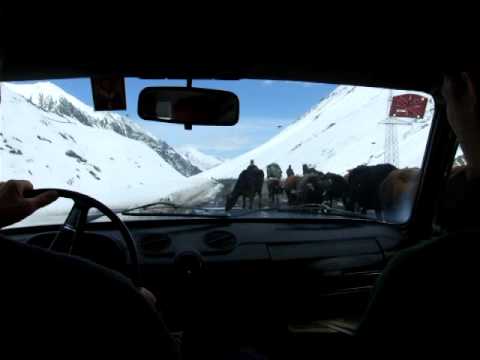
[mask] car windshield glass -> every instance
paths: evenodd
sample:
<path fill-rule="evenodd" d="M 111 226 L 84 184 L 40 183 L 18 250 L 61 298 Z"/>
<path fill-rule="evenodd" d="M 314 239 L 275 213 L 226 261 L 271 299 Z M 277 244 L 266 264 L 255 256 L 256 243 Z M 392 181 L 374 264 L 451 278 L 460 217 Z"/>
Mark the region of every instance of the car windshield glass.
<path fill-rule="evenodd" d="M 269 80 L 193 81 L 193 86 L 231 91 L 238 96 L 240 103 L 240 119 L 237 125 L 229 127 L 194 127 L 186 131 L 183 126 L 142 120 L 137 115 L 138 94 L 147 86 L 186 86 L 183 80 L 149 80 L 126 78 L 125 82 L 127 111 L 94 111 L 90 79 L 69 79 L 35 82 L 1 83 L 0 124 L 0 172 L 2 181 L 10 179 L 28 179 L 38 188 L 49 187 L 70 189 L 87 194 L 105 203 L 126 221 L 140 218 L 160 220 L 166 216 L 196 217 L 309 218 L 341 217 L 403 223 L 409 220 L 435 108 L 433 98 L 428 94 L 412 91 L 314 83 Z M 72 204 L 58 201 L 15 226 L 60 223 Z"/>

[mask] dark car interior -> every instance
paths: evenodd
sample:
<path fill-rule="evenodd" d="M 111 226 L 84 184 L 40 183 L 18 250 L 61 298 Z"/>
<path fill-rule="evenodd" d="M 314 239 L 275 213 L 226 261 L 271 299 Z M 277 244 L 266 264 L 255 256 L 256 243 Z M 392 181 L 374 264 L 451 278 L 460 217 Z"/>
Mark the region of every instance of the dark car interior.
<path fill-rule="evenodd" d="M 434 236 L 440 195 L 445 187 L 457 145 L 453 134 L 445 118 L 445 109 L 438 90 L 443 75 L 438 71 L 329 71 L 313 64 L 243 63 L 239 64 L 221 63 L 207 64 L 199 62 L 169 63 L 162 59 L 140 56 L 113 62 L 107 57 L 93 60 L 65 55 L 52 58 L 34 55 L 26 58 L 13 52 L 4 52 L 2 81 L 86 77 L 109 75 L 155 79 L 275 79 L 347 84 L 423 91 L 434 96 L 436 107 L 422 173 L 411 220 L 404 225 L 381 223 L 356 219 L 255 219 L 205 218 L 126 222 L 127 231 L 122 231 L 123 222 L 86 223 L 74 253 L 125 274 L 152 291 L 158 298 L 157 306 L 171 332 L 181 339 L 185 357 L 208 358 L 214 349 L 226 351 L 251 348 L 270 357 L 294 357 L 333 354 L 350 342 L 368 304 L 373 287 L 391 257 L 400 250 Z M 49 248 L 58 232 L 58 226 L 47 225 L 3 230 L 2 235 L 23 243 Z"/>

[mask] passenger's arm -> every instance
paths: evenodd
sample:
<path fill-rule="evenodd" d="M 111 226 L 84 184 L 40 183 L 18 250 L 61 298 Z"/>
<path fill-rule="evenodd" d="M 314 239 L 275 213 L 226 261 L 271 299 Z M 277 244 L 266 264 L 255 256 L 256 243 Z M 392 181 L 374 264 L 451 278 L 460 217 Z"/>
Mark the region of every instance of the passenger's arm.
<path fill-rule="evenodd" d="M 398 255 L 391 261 L 378 281 L 372 296 L 371 301 L 357 331 L 357 335 L 363 339 L 368 339 L 374 341 L 383 338 L 397 336 L 407 329 L 411 325 L 412 317 L 409 318 L 408 309 L 412 310 L 411 296 L 415 288 L 415 284 L 409 283 L 410 273 L 415 270 L 409 267 L 409 253 Z"/>

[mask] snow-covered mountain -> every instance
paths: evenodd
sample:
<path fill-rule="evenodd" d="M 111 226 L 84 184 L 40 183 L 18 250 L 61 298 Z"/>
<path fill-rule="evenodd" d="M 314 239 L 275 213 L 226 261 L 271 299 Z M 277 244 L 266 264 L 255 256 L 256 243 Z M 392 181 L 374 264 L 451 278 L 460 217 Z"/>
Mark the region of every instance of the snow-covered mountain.
<path fill-rule="evenodd" d="M 252 159 L 262 169 L 272 162 L 278 163 L 284 171 L 291 164 L 296 173 L 301 173 L 303 163 L 322 171 L 343 174 L 348 170 L 362 164 L 372 165 L 384 162 L 385 125 L 381 123 L 386 119 L 391 95 L 398 95 L 406 92 L 360 87 L 340 86 L 313 108 L 274 137 L 251 151 L 222 163 L 194 149 L 182 149 L 182 155 L 129 120 L 116 114 L 94 112 L 91 108 L 51 83 L 38 83 L 33 85 L 2 84 L 2 102 L 0 106 L 0 180 L 15 178 L 30 178 L 38 188 L 43 186 L 69 188 L 92 195 L 113 208 L 129 207 L 168 197 L 172 201 L 180 203 L 203 203 L 222 191 L 223 186 L 217 179 L 236 178 Z M 400 167 L 421 167 L 434 109 L 433 100 L 429 99 L 425 117 L 414 122 L 409 120 L 407 125 L 397 126 Z M 188 179 L 179 173 L 180 169 L 187 175 L 210 168 Z"/>
<path fill-rule="evenodd" d="M 406 93 L 405 91 L 391 91 L 383 89 L 348 86 L 339 86 L 327 97 L 296 121 L 265 143 L 250 151 L 189 179 L 192 187 L 199 191 L 196 195 L 190 194 L 190 199 L 201 201 L 202 197 L 212 196 L 211 188 L 216 184 L 215 179 L 236 178 L 249 164 L 253 159 L 257 166 L 265 170 L 267 165 L 273 162 L 279 163 L 284 172 L 290 164 L 295 172 L 302 174 L 302 165 L 306 164 L 323 172 L 333 172 L 343 175 L 350 169 L 362 164 L 371 165 L 384 163 L 385 139 L 385 125 L 381 123 L 386 120 L 391 96 Z M 399 150 L 399 167 L 421 167 L 434 110 L 433 100 L 429 97 L 425 117 L 416 121 L 409 119 L 398 119 L 408 124 L 396 127 Z M 202 195 L 203 190 L 206 195 Z"/>
<path fill-rule="evenodd" d="M 115 209 L 131 207 L 160 199 L 183 184 L 187 179 L 175 169 L 147 143 L 127 137 L 107 127 L 86 125 L 76 116 L 42 110 L 17 92 L 22 87 L 18 85 L 2 84 L 2 101 L 0 107 L 0 180 L 15 179 L 30 179 L 36 187 L 56 187 L 70 189 L 91 195 Z M 57 202 L 46 209 L 51 213 L 56 211 L 60 214 L 68 207 L 68 203 Z M 123 124 L 116 117 L 108 118 L 104 121 L 111 121 L 112 126 Z M 82 109 L 76 105 L 71 109 Z M 73 99 L 66 100 L 73 105 Z"/>
<path fill-rule="evenodd" d="M 208 170 L 221 164 L 225 161 L 217 157 L 206 154 L 200 151 L 196 148 L 192 146 L 185 146 L 176 148 L 176 151 L 182 155 L 185 159 L 198 168 L 203 171 Z"/>
<path fill-rule="evenodd" d="M 248 166 L 250 160 L 254 160 L 258 167 L 265 168 L 269 163 L 276 162 L 285 170 L 290 164 L 296 173 L 302 173 L 302 164 L 307 164 L 321 171 L 345 174 L 347 170 L 362 164 L 371 165 L 384 163 L 385 125 L 381 123 L 386 119 L 389 106 L 390 96 L 406 93 L 405 91 L 390 91 L 383 89 L 347 86 L 339 86 L 326 98 L 295 122 L 271 139 L 255 149 L 197 176 L 219 178 L 229 176 L 237 176 L 240 171 Z M 409 125 L 396 126 L 399 149 L 399 167 L 417 167 L 421 166 L 434 109 L 433 100 L 429 98 L 425 117 L 414 122 L 404 119 Z"/>
<path fill-rule="evenodd" d="M 165 142 L 158 139 L 127 118 L 116 113 L 104 112 L 96 112 L 90 107 L 51 82 L 39 82 L 32 84 L 5 84 L 10 90 L 25 97 L 29 102 L 48 113 L 52 113 L 62 117 L 73 118 L 85 125 L 90 127 L 111 130 L 128 138 L 144 142 L 156 152 L 168 163 L 183 175 L 188 176 L 198 174 L 201 170 L 192 164 L 178 153 L 170 146 Z"/>

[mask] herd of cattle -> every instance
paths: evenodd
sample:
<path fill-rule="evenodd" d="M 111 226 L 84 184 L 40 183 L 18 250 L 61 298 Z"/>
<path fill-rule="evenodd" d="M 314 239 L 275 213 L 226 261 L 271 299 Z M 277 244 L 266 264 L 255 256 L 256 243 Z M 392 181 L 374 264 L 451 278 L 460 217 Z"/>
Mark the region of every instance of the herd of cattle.
<path fill-rule="evenodd" d="M 246 200 L 249 200 L 249 208 L 253 208 L 255 198 L 258 197 L 258 206 L 262 209 L 262 192 L 265 181 L 270 205 L 279 205 L 281 196 L 285 196 L 289 206 L 298 206 L 314 204 L 325 204 L 331 207 L 340 205 L 344 210 L 359 212 L 365 214 L 370 210 L 374 210 L 378 219 L 390 221 L 401 221 L 408 211 L 407 218 L 413 203 L 419 178 L 419 168 L 409 168 L 399 169 L 389 164 L 383 164 L 370 166 L 362 165 L 348 171 L 345 176 L 332 173 L 323 173 L 303 164 L 303 175 L 295 175 L 290 166 L 287 172 L 287 177 L 282 179 L 282 172 L 278 164 L 270 164 L 267 168 L 267 175 L 265 179 L 265 172 L 257 167 L 252 161 L 249 167 L 242 171 L 238 178 L 232 191 L 227 197 L 225 209 L 229 211 L 234 207 L 241 196 L 243 200 L 243 207 L 247 208 Z"/>

